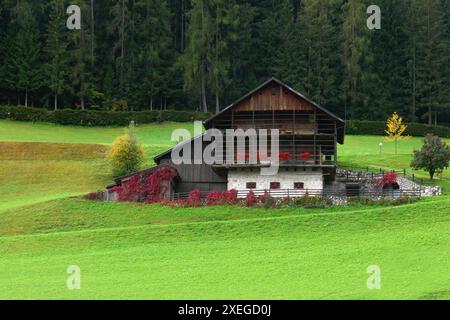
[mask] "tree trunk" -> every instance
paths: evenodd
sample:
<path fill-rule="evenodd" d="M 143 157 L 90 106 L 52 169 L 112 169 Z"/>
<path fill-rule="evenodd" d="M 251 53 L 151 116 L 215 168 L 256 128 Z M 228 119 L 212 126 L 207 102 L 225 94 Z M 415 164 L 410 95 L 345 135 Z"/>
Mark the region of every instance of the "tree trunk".
<path fill-rule="evenodd" d="M 94 0 L 91 0 L 91 24 L 92 28 L 91 41 L 91 64 L 93 70 L 94 62 L 94 47 L 95 31 L 95 27 L 94 8 Z"/>
<path fill-rule="evenodd" d="M 204 68 L 202 68 L 201 82 L 202 100 L 203 111 L 206 112 L 208 112 L 207 100 L 206 93 L 206 83 L 205 79 Z"/>
<path fill-rule="evenodd" d="M 81 105 L 81 109 L 84 110 L 85 110 L 85 100 L 84 96 L 82 96 L 80 101 Z"/>
<path fill-rule="evenodd" d="M 26 89 L 25 92 L 25 107 L 29 106 L 28 105 L 28 89 Z"/>
<path fill-rule="evenodd" d="M 413 81 L 413 86 L 412 91 L 413 89 L 412 96 L 412 105 L 411 116 L 411 120 L 414 121 L 416 120 L 416 54 L 415 41 L 415 37 L 414 35 L 414 40 L 413 59 L 413 69 L 412 74 L 413 72 L 413 78 L 412 83 Z"/>
<path fill-rule="evenodd" d="M 430 105 L 428 108 L 428 124 L 431 125 L 432 125 L 432 109 Z"/>
<path fill-rule="evenodd" d="M 429 171 L 430 177 L 430 179 L 433 180 L 434 178 L 435 170 L 431 170 Z"/>
<path fill-rule="evenodd" d="M 54 110 L 56 111 L 58 108 L 58 97 L 56 93 L 54 96 Z"/>
<path fill-rule="evenodd" d="M 217 115 L 220 111 L 220 105 L 219 96 L 217 92 L 216 93 L 216 113 Z"/>

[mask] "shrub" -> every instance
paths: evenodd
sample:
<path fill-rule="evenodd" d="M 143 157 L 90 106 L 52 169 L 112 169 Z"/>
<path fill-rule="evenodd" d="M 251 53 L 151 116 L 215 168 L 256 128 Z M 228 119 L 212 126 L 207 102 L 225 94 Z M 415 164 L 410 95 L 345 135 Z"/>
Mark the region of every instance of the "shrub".
<path fill-rule="evenodd" d="M 373 198 L 369 197 L 348 197 L 347 202 L 348 205 L 358 205 L 356 204 L 369 206 L 373 205 L 375 205 L 378 203 Z"/>
<path fill-rule="evenodd" d="M 303 196 L 305 197 L 301 197 L 297 198 L 293 201 L 295 206 L 302 207 L 308 209 L 321 208 L 325 208 L 329 203 L 329 202 L 326 198 L 322 197 L 314 196 Z"/>
<path fill-rule="evenodd" d="M 201 192 L 198 190 L 194 190 L 190 192 L 188 196 L 187 205 L 191 206 L 192 207 L 199 207 L 201 204 Z"/>
<path fill-rule="evenodd" d="M 261 201 L 261 205 L 266 209 L 275 208 L 277 206 L 277 202 L 274 197 L 270 196 L 267 197 L 263 199 L 265 200 Z"/>
<path fill-rule="evenodd" d="M 132 173 L 138 171 L 144 159 L 144 152 L 142 146 L 139 145 L 136 137 L 133 131 L 132 125 L 130 125 L 130 129 L 128 135 L 119 137 L 117 138 L 111 147 L 108 152 L 108 157 L 112 166 L 112 170 L 114 177 L 118 177 L 127 175 Z"/>
<path fill-rule="evenodd" d="M 390 204 L 396 206 L 400 205 L 413 203 L 418 201 L 420 199 L 416 198 L 413 198 L 405 196 L 401 196 L 401 197 L 393 199 L 392 199 Z"/>
<path fill-rule="evenodd" d="M 231 189 L 225 193 L 225 197 L 226 203 L 230 205 L 237 204 L 238 202 L 238 191 L 234 189 Z"/>
<path fill-rule="evenodd" d="M 233 189 L 225 192 L 210 192 L 207 197 L 207 205 L 232 205 L 237 203 L 238 202 L 237 198 L 238 192 Z"/>
<path fill-rule="evenodd" d="M 258 202 L 258 200 L 255 194 L 251 189 L 247 195 L 246 199 L 245 204 L 247 207 L 251 207 L 255 206 Z"/>

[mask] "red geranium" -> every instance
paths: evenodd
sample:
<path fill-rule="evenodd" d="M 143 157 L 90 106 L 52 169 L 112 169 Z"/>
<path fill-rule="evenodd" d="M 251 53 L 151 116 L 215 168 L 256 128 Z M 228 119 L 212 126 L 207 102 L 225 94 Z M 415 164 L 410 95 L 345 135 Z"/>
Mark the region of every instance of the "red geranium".
<path fill-rule="evenodd" d="M 281 152 L 280 154 L 279 152 L 278 158 L 279 156 L 279 160 L 287 161 L 288 160 L 292 157 L 291 153 L 285 152 Z"/>
<path fill-rule="evenodd" d="M 302 152 L 300 155 L 300 159 L 305 160 L 303 161 L 307 161 L 310 160 L 311 156 L 311 153 L 309 152 Z"/>

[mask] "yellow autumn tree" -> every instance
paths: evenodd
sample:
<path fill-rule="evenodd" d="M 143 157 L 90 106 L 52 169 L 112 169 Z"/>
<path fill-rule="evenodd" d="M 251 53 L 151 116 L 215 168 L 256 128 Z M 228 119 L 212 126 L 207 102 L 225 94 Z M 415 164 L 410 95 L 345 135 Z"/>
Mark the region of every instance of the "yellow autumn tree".
<path fill-rule="evenodd" d="M 144 159 L 144 152 L 142 146 L 138 142 L 138 140 L 134 132 L 134 124 L 131 124 L 126 135 L 118 137 L 114 142 L 108 152 L 108 157 L 112 166 L 112 170 L 114 177 L 122 176 L 138 171 Z"/>
<path fill-rule="evenodd" d="M 406 139 L 410 137 L 404 135 L 406 128 L 407 130 L 407 125 L 403 123 L 403 118 L 399 116 L 395 111 L 387 121 L 387 128 L 385 131 L 388 136 L 385 140 L 390 142 L 393 141 L 395 142 L 395 153 L 397 156 L 397 146 L 398 140 Z"/>

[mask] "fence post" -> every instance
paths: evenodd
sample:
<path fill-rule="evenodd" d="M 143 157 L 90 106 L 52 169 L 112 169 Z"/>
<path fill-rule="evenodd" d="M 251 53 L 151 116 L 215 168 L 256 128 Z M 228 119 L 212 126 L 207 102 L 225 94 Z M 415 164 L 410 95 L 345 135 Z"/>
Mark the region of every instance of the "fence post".
<path fill-rule="evenodd" d="M 404 168 L 404 177 L 406 177 L 406 168 Z"/>
<path fill-rule="evenodd" d="M 412 177 L 412 181 L 415 182 L 415 175 L 413 172 Z"/>

